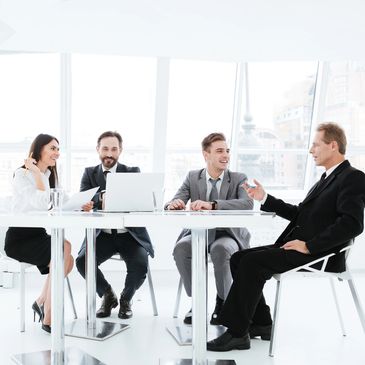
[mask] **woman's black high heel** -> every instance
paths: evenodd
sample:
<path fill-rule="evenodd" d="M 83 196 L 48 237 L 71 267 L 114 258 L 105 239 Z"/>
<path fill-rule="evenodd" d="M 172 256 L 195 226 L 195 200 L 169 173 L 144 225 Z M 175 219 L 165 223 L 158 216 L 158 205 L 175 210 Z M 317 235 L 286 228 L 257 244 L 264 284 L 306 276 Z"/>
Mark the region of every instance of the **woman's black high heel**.
<path fill-rule="evenodd" d="M 51 326 L 49 325 L 47 325 L 42 322 L 42 324 L 41 328 L 48 333 L 51 333 Z"/>
<path fill-rule="evenodd" d="M 32 307 L 34 315 L 34 323 L 35 321 L 36 314 L 38 314 L 39 318 L 39 322 L 43 320 L 44 316 L 44 311 L 43 306 L 39 306 L 37 302 L 35 301 L 32 305 Z"/>

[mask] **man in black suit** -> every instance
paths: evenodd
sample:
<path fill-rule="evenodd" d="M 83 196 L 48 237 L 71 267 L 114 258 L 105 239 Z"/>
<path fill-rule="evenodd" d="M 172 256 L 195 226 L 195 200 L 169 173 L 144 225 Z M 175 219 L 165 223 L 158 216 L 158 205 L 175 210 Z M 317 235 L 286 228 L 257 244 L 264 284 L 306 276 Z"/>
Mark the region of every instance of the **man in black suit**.
<path fill-rule="evenodd" d="M 326 170 L 320 181 L 315 184 L 306 197 L 298 206 L 289 204 L 266 193 L 262 186 L 255 180 L 256 187 L 245 186 L 248 195 L 261 203 L 261 210 L 274 212 L 291 222 L 273 245 L 259 247 L 237 252 L 231 259 L 231 268 L 233 279 L 233 284 L 226 300 L 219 319 L 222 324 L 228 328 L 224 334 L 209 342 L 207 348 L 212 351 L 228 351 L 234 349 L 250 349 L 250 338 L 258 336 L 266 340 L 270 339 L 272 321 L 269 308 L 266 304 L 262 291 L 265 283 L 276 273 L 281 273 L 302 265 L 331 253 L 337 253 L 363 231 L 363 226 L 365 199 L 365 174 L 361 171 L 353 168 L 345 158 L 346 138 L 344 131 L 336 124 L 332 123 L 319 124 L 310 152 L 317 166 L 323 166 Z M 325 270 L 335 272 L 345 271 L 345 256 L 341 253 L 329 259 Z"/>
<path fill-rule="evenodd" d="M 148 255 L 154 258 L 154 253 L 150 238 L 146 228 L 132 228 L 124 227 L 121 229 L 104 229 L 98 232 L 96 239 L 96 263 L 98 267 L 96 277 L 96 284 L 97 294 L 103 298 L 100 308 L 95 315 L 100 318 L 110 316 L 111 310 L 118 306 L 118 300 L 110 285 L 99 268 L 99 265 L 114 255 L 119 254 L 126 264 L 127 270 L 127 275 L 125 281 L 125 286 L 120 296 L 119 303 L 120 304 L 118 317 L 124 319 L 132 317 L 131 300 L 135 292 L 143 283 L 146 277 L 148 265 Z M 122 151 L 122 139 L 119 133 L 108 131 L 100 135 L 98 139 L 96 148 L 102 163 L 96 166 L 86 168 L 82 177 L 80 190 L 83 191 L 99 186 L 99 189 L 93 198 L 94 206 L 98 209 L 102 209 L 103 201 L 103 196 L 106 185 L 106 178 L 109 173 L 137 173 L 141 170 L 137 167 L 131 167 L 118 163 L 118 159 Z M 81 275 L 85 278 L 85 263 L 86 245 L 84 241 L 76 261 L 76 265 Z"/>

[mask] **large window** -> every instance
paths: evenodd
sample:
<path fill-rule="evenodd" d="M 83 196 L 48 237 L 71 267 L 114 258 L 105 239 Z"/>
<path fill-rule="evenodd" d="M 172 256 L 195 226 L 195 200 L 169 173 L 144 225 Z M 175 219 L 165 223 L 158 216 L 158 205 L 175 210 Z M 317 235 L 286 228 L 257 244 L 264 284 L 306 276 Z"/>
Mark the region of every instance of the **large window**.
<path fill-rule="evenodd" d="M 234 63 L 173 60 L 170 67 L 170 78 L 168 115 L 166 166 L 166 192 L 165 197 L 169 200 L 177 190 L 189 170 L 204 167 L 205 165 L 201 150 L 201 141 L 208 134 L 214 132 L 223 132 L 228 139 L 231 135 L 236 66 Z"/>
<path fill-rule="evenodd" d="M 45 133 L 60 137 L 59 108 L 60 92 L 59 55 L 37 54 L 0 55 L 0 119 L 1 123 L 0 144 L 0 191 L 4 194 L 9 194 L 11 190 L 11 183 L 12 172 L 22 164 L 27 155 L 32 140 L 40 133 Z"/>
<path fill-rule="evenodd" d="M 326 65 L 323 77 L 323 91 L 325 98 L 324 112 L 322 117 L 324 121 L 335 121 L 345 128 L 348 144 L 348 151 L 347 156 L 352 164 L 356 167 L 365 170 L 365 122 L 365 63 L 351 62 L 332 62 Z"/>
<path fill-rule="evenodd" d="M 317 63 L 311 62 L 274 62 L 270 63 L 248 63 L 246 78 L 246 90 L 249 102 L 244 104 L 243 110 L 245 110 L 239 133 L 238 144 L 237 169 L 247 174 L 249 178 L 255 178 L 264 183 L 268 189 L 303 189 L 305 169 L 307 160 L 317 73 Z"/>
<path fill-rule="evenodd" d="M 81 55 L 72 55 L 72 157 L 71 186 L 73 191 L 79 189 L 81 176 L 85 167 L 100 163 L 95 149 L 97 137 L 106 130 L 118 131 L 123 137 L 123 151 L 119 161 L 132 166 L 139 166 L 143 172 L 151 171 L 152 165 L 152 151 L 154 120 L 154 109 L 156 82 L 156 60 L 151 58 L 136 58 L 116 56 Z"/>

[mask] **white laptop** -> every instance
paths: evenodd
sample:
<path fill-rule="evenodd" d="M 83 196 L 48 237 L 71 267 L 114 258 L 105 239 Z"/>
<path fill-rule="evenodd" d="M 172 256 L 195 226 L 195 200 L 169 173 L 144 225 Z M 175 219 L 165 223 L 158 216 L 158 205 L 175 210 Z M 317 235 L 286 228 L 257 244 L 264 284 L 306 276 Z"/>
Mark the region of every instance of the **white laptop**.
<path fill-rule="evenodd" d="M 163 197 L 164 175 L 163 173 L 111 173 L 107 175 L 104 212 L 148 212 L 162 209 L 163 205 Z"/>

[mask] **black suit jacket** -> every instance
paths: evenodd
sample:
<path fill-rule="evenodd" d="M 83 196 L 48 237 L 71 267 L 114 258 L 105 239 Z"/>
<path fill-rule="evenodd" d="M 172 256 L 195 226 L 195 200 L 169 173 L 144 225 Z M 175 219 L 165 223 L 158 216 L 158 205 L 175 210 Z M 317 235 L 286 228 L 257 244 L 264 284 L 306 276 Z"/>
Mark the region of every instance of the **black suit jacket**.
<path fill-rule="evenodd" d="M 85 168 L 81 181 L 80 191 L 83 191 L 99 186 L 99 188 L 97 192 L 93 198 L 95 209 L 102 209 L 102 202 L 100 198 L 101 192 L 103 190 L 105 190 L 106 184 L 103 172 L 102 165 L 100 165 Z M 151 257 L 154 257 L 154 252 L 152 244 L 148 233 L 145 227 L 125 227 L 129 233 L 133 236 L 140 245 L 145 248 Z M 116 173 L 136 173 L 140 172 L 139 167 L 129 167 L 123 164 L 117 163 Z"/>
<path fill-rule="evenodd" d="M 298 239 L 306 242 L 307 247 L 314 259 L 339 250 L 348 245 L 351 240 L 363 231 L 364 210 L 365 202 L 365 173 L 352 167 L 347 160 L 338 166 L 320 186 L 309 193 L 305 199 L 298 205 L 292 205 L 268 195 L 266 202 L 260 208 L 265 211 L 272 211 L 284 218 L 290 220 L 289 224 L 276 241 L 275 246 L 281 246 L 287 241 Z M 329 260 L 326 270 L 331 271 L 345 271 L 345 254 L 339 254 Z"/>

